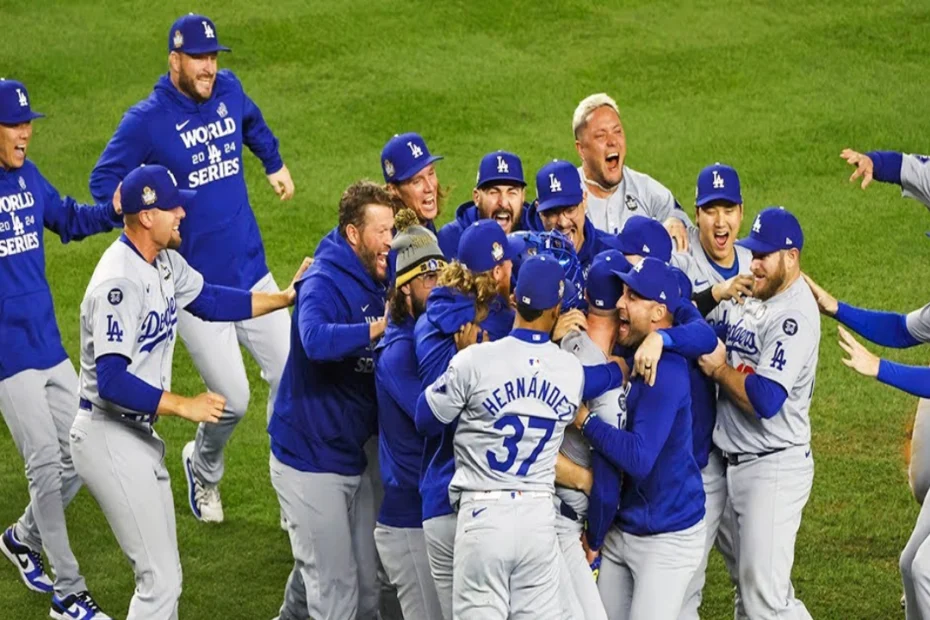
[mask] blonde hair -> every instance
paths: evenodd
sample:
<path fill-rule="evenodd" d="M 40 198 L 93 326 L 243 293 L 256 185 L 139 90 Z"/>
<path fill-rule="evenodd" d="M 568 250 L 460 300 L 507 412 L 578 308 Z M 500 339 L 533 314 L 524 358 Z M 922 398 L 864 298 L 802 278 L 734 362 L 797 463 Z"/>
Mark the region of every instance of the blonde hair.
<path fill-rule="evenodd" d="M 419 218 L 414 210 L 404 207 L 396 211 L 394 219 L 394 225 L 398 233 L 405 231 L 409 227 L 413 225 L 419 225 Z"/>
<path fill-rule="evenodd" d="M 475 322 L 481 322 L 488 316 L 491 301 L 499 294 L 498 285 L 491 271 L 476 273 L 472 272 L 463 264 L 456 260 L 452 260 L 439 275 L 438 286 L 449 287 L 474 298 L 475 306 Z"/>
<path fill-rule="evenodd" d="M 616 112 L 619 118 L 620 113 L 616 101 L 611 97 L 605 93 L 599 93 L 588 96 L 579 103 L 574 112 L 572 122 L 572 128 L 575 139 L 579 139 L 579 135 L 584 128 L 593 112 L 602 107 L 609 107 Z"/>

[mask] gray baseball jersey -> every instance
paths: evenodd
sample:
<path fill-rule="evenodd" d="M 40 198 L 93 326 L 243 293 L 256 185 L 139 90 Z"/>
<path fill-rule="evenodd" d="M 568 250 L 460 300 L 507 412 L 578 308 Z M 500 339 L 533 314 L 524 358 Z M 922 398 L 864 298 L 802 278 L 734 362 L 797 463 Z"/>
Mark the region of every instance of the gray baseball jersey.
<path fill-rule="evenodd" d="M 671 191 L 652 177 L 624 166 L 621 181 L 609 198 L 597 198 L 589 191 L 587 197 L 587 215 L 598 229 L 614 234 L 620 233 L 629 217 L 644 216 L 662 222 L 672 215 L 682 220 L 688 228 L 693 226 L 687 215 L 680 209 L 676 208 L 677 203 Z M 586 185 L 583 168 L 578 167 L 582 182 Z"/>
<path fill-rule="evenodd" d="M 906 318 L 907 329 L 914 338 L 924 343 L 930 343 L 930 303 L 923 307 L 909 313 Z"/>
<path fill-rule="evenodd" d="M 901 174 L 902 195 L 919 201 L 930 209 L 930 169 L 927 165 L 930 161 L 930 157 L 922 155 L 903 154 Z"/>
<path fill-rule="evenodd" d="M 800 277 L 784 291 L 766 301 L 750 298 L 744 304 L 733 306 L 727 316 L 727 356 L 729 365 L 746 374 L 756 374 L 779 383 L 789 394 L 778 414 L 768 419 L 746 414 L 733 403 L 722 389 L 718 398 L 717 421 L 713 436 L 714 443 L 724 452 L 759 454 L 793 446 L 806 445 L 810 440 L 809 409 L 814 386 L 821 330 L 818 307 L 809 286 Z"/>
<path fill-rule="evenodd" d="M 445 374 L 426 390 L 426 398 L 437 420 L 449 423 L 460 415 L 454 441 L 456 471 L 450 484 L 450 498 L 454 506 L 463 491 L 536 491 L 553 492 L 556 459 L 566 425 L 572 421 L 580 403 L 583 386 L 583 368 L 577 358 L 550 342 L 529 343 L 512 335 L 497 341 L 472 346 L 455 355 Z"/>
<path fill-rule="evenodd" d="M 682 270 L 691 281 L 694 293 L 699 293 L 718 283 L 726 281 L 724 277 L 719 273 L 701 245 L 699 235 L 699 231 L 696 227 L 689 230 L 689 247 L 687 252 L 677 252 L 673 253 L 670 264 Z M 720 303 L 706 318 L 712 324 L 725 323 L 729 309 L 738 304 L 734 301 L 729 300 Z M 752 252 L 742 246 L 734 246 L 739 274 L 749 274 L 752 257 Z"/>
<path fill-rule="evenodd" d="M 625 395 L 629 388 L 628 382 L 625 387 L 618 388 L 609 391 L 587 403 L 589 410 L 601 419 L 621 429 L 626 427 L 626 416 Z M 584 331 L 573 331 L 564 337 L 560 348 L 573 354 L 584 365 L 592 366 L 606 363 L 608 358 Z M 591 447 L 580 431 L 570 425 L 565 432 L 560 451 L 572 461 L 586 468 L 591 468 Z M 581 519 L 587 515 L 588 499 L 585 493 L 557 485 L 556 490 L 558 498 L 568 504 Z"/>
<path fill-rule="evenodd" d="M 97 358 L 107 354 L 119 354 L 130 360 L 128 371 L 156 388 L 170 390 L 178 307 L 183 308 L 199 295 L 203 287 L 203 277 L 190 266 L 182 256 L 173 250 L 164 250 L 158 253 L 153 264 L 149 263 L 121 238 L 114 242 L 103 254 L 94 272 L 81 305 L 80 336 L 81 344 L 79 394 L 100 409 L 119 414 L 132 412 L 101 398 L 98 389 L 95 363 Z"/>

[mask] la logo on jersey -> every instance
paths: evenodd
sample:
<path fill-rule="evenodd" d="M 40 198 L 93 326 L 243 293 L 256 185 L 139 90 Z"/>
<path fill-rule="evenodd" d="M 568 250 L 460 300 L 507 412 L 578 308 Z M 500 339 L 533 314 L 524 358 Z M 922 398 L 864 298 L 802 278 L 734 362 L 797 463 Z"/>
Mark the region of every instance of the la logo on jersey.
<path fill-rule="evenodd" d="M 28 100 L 25 94 L 21 89 L 17 88 L 16 90 L 18 97 L 20 107 L 28 107 Z"/>
<path fill-rule="evenodd" d="M 23 234 L 24 230 L 24 225 L 18 217 L 15 212 L 11 212 L 12 224 L 14 235 L 18 236 Z"/>
<path fill-rule="evenodd" d="M 407 145 L 410 149 L 412 155 L 415 159 L 421 157 L 423 153 L 422 149 L 417 145 L 408 140 Z"/>
<path fill-rule="evenodd" d="M 713 189 L 720 189 L 725 187 L 724 179 L 718 175 L 718 173 L 715 169 L 713 172 Z"/>
<path fill-rule="evenodd" d="M 554 193 L 562 191 L 562 187 L 560 181 L 556 178 L 554 173 L 550 173 L 550 191 Z"/>
<path fill-rule="evenodd" d="M 507 163 L 502 156 L 497 156 L 498 164 L 497 169 L 498 173 L 505 173 L 509 174 L 509 167 Z"/>
<path fill-rule="evenodd" d="M 213 29 L 207 21 L 201 21 L 204 28 L 204 33 L 206 38 L 213 39 L 215 38 L 215 33 Z"/>

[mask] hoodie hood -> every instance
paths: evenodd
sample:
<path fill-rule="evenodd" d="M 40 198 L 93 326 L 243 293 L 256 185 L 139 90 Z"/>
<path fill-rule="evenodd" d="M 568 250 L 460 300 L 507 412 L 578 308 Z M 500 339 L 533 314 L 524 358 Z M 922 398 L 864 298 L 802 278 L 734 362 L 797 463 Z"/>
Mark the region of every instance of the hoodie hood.
<path fill-rule="evenodd" d="M 388 277 L 384 283 L 376 281 L 367 271 L 356 253 L 342 236 L 338 233 L 338 228 L 333 228 L 320 242 L 314 254 L 314 262 L 299 280 L 298 285 L 311 276 L 317 274 L 330 278 L 338 285 L 348 279 L 353 280 L 370 293 L 383 295 L 386 288 L 386 283 L 391 281 L 393 273 L 389 262 Z"/>
<path fill-rule="evenodd" d="M 463 324 L 474 321 L 475 317 L 475 310 L 474 299 L 467 295 L 448 287 L 437 287 L 432 290 L 428 296 L 426 314 L 427 320 L 434 325 L 442 333 L 448 335 L 456 333 Z"/>

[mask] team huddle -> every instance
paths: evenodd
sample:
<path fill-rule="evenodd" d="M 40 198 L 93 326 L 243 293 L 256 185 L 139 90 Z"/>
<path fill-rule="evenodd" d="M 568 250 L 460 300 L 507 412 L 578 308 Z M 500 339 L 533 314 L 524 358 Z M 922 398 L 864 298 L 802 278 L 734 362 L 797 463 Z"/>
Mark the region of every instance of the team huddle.
<path fill-rule="evenodd" d="M 89 176 L 95 206 L 62 197 L 26 156 L 36 117 L 24 84 L 0 79 L 0 411 L 24 460 L 31 501 L 19 520 L 2 534 L 0 548 L 30 590 L 52 595 L 50 617 L 105 620 L 70 549 L 64 509 L 85 484 L 131 564 L 136 579 L 128 619 L 176 619 L 183 584 L 174 505 L 157 418 L 174 415 L 198 424 L 182 455 L 190 511 L 200 522 L 223 522 L 224 447 L 248 408 L 250 392 L 240 345 L 254 357 L 268 386 L 269 471 L 294 558 L 278 620 L 698 619 L 709 553 L 718 548 L 734 588 L 734 618 L 811 618 L 791 583 L 795 543 L 814 478 L 809 411 L 815 391 L 822 313 L 884 347 L 930 343 L 930 305 L 906 315 L 861 309 L 838 300 L 801 271 L 805 234 L 796 216 L 782 206 L 762 209 L 739 240 L 744 210 L 740 177 L 733 167 L 716 162 L 698 172 L 694 208 L 687 213 L 662 183 L 625 165 L 626 140 L 616 101 L 602 93 L 580 101 L 571 121 L 580 165 L 553 159 L 534 175 L 531 202 L 520 156 L 495 150 L 480 158 L 474 190 L 449 223 L 435 227 L 449 192 L 437 180 L 439 159 L 416 132 L 393 135 L 380 153 L 383 184 L 360 179 L 339 200 L 337 223 L 281 290 L 270 272 L 243 175 L 243 147 L 257 155 L 275 194 L 288 201 L 296 190 L 274 134 L 236 76 L 216 66 L 222 47 L 212 20 L 193 14 L 179 18 L 168 32 L 169 72 L 122 119 Z M 80 367 L 77 375 L 62 345 L 45 271 L 42 226 L 66 242 L 122 228 L 95 268 L 80 307 Z M 930 208 L 930 173 L 926 158 L 887 151 L 842 152 L 858 179 L 894 183 Z M 900 561 L 907 619 L 930 618 L 930 511 L 926 503 Z M 877 358 L 840 326 L 846 366 L 914 395 L 930 399 L 930 371 Z M 171 393 L 173 349 L 179 334 L 206 386 L 196 397 Z M 912 491 L 921 504 L 930 486 L 930 464 L 915 455 L 911 462 Z"/>

